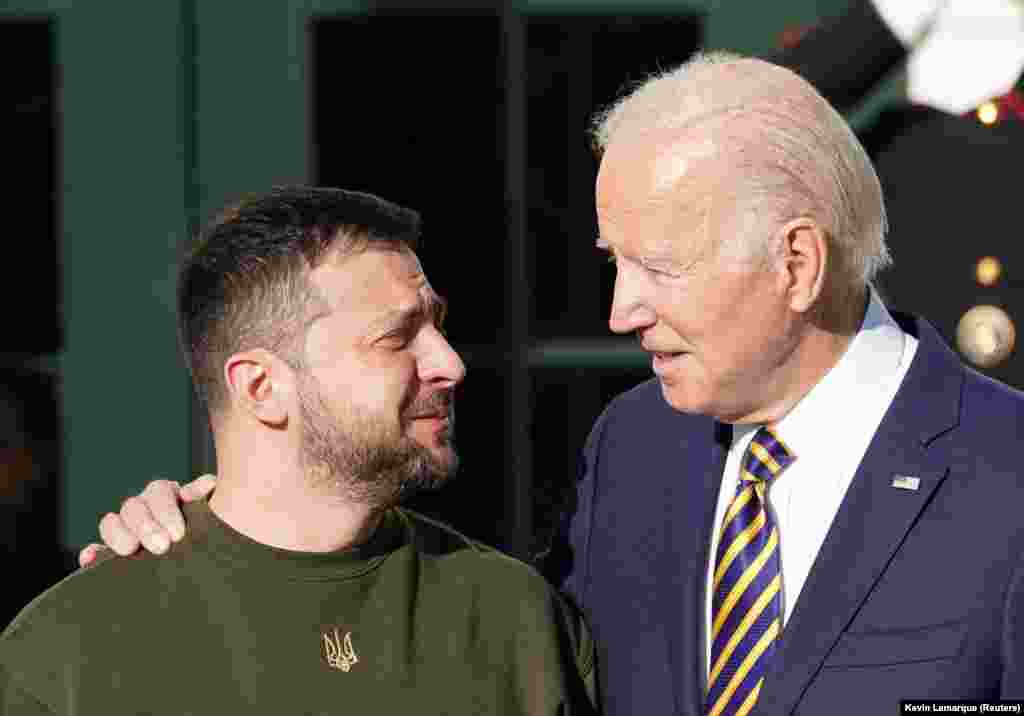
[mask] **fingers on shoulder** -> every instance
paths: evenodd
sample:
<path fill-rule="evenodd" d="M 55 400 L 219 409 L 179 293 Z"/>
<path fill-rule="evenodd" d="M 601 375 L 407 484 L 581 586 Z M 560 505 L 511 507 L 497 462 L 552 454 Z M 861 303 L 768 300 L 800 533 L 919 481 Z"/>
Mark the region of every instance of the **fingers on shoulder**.
<path fill-rule="evenodd" d="M 140 542 L 137 536 L 129 529 L 120 514 L 108 513 L 100 520 L 99 527 L 100 536 L 105 545 L 112 549 L 119 555 L 126 556 L 131 554 L 138 550 Z"/>
<path fill-rule="evenodd" d="M 216 476 L 211 474 L 205 474 L 198 477 L 180 488 L 180 498 L 186 502 L 190 502 L 207 497 L 213 490 L 216 484 Z"/>

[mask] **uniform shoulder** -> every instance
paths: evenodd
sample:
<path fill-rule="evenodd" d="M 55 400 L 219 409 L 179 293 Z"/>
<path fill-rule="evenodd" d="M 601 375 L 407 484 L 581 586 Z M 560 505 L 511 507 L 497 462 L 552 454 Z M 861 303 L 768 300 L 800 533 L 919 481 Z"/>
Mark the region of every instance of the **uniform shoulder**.
<path fill-rule="evenodd" d="M 473 555 L 500 554 L 497 549 L 462 533 L 442 521 L 407 508 L 400 508 L 397 512 L 403 521 L 408 532 L 410 540 L 421 553 L 433 556 L 441 556 L 457 554 L 464 552 Z"/>
<path fill-rule="evenodd" d="M 489 579 L 496 578 L 502 581 L 509 580 L 529 584 L 546 593 L 552 589 L 544 578 L 534 566 L 502 552 L 494 547 L 467 536 L 444 523 L 414 511 L 402 508 L 400 512 L 410 532 L 410 540 L 422 557 L 447 569 L 464 573 L 486 574 Z"/>
<path fill-rule="evenodd" d="M 163 591 L 163 574 L 178 560 L 175 546 L 168 555 L 157 557 L 144 551 L 128 557 L 104 556 L 93 565 L 75 571 L 37 596 L 10 622 L 0 637 L 0 657 L 18 644 L 38 639 L 65 638 L 75 640 L 83 633 L 93 630 L 102 633 L 113 620 L 120 620 L 132 612 L 132 604 L 156 604 Z"/>
<path fill-rule="evenodd" d="M 96 645 L 108 644 L 119 636 L 144 632 L 153 619 L 153 611 L 163 598 L 160 571 L 168 563 L 167 557 L 140 556 L 114 557 L 72 573 L 36 597 L 13 619 L 0 636 L 0 670 L 4 671 L 11 687 L 41 700 L 45 694 L 53 694 L 52 684 L 60 681 L 60 671 L 65 668 L 73 672 L 83 668 L 96 653 Z"/>
<path fill-rule="evenodd" d="M 535 567 L 465 535 L 439 521 L 407 509 L 400 511 L 411 535 L 410 540 L 419 553 L 421 574 L 434 584 L 445 584 L 451 601 L 465 604 L 468 610 L 487 607 L 473 618 L 484 624 L 491 624 L 495 634 L 506 632 L 517 633 L 517 628 L 534 635 L 544 633 L 560 634 L 569 652 L 574 655 L 578 671 L 592 693 L 593 669 L 595 658 L 595 648 L 582 616 Z"/>
<path fill-rule="evenodd" d="M 397 512 L 419 547 L 432 552 L 444 552 L 455 549 L 488 550 L 492 548 L 463 534 L 444 522 L 419 512 L 404 507 L 398 509 Z"/>

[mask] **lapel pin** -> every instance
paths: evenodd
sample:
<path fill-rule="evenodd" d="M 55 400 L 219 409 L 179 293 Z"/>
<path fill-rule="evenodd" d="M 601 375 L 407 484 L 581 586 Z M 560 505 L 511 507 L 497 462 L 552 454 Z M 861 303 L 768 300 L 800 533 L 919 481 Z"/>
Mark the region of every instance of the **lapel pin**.
<path fill-rule="evenodd" d="M 920 487 L 920 478 L 911 476 L 900 475 L 896 475 L 892 482 L 892 487 L 900 489 L 915 491 Z"/>

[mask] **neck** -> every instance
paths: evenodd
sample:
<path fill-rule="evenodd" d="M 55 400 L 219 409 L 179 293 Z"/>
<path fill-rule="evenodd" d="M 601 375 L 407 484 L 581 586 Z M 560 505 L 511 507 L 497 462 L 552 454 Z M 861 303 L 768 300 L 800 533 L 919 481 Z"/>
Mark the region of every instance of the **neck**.
<path fill-rule="evenodd" d="M 258 542 L 272 547 L 301 552 L 328 552 L 352 547 L 369 540 L 380 521 L 383 510 L 364 504 L 354 503 L 336 491 L 330 494 L 326 488 L 315 489 L 305 472 L 296 452 L 272 438 L 246 441 L 224 429 L 217 432 L 217 488 L 210 500 L 211 510 L 232 528 Z M 283 455 L 292 455 L 294 459 L 282 459 Z"/>
<path fill-rule="evenodd" d="M 816 386 L 841 359 L 861 326 L 866 312 L 868 296 L 866 288 L 860 293 L 845 300 L 824 301 L 801 325 L 792 349 L 772 380 L 769 388 L 775 397 L 767 400 L 764 405 L 741 418 L 723 421 L 735 423 L 770 424 L 780 421 Z M 843 308 L 829 310 L 826 306 L 839 306 Z"/>

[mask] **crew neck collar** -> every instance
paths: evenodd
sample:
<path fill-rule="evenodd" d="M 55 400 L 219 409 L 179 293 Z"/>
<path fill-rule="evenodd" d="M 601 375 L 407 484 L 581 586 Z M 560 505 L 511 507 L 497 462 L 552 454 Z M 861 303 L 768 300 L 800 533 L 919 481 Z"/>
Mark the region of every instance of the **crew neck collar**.
<path fill-rule="evenodd" d="M 219 518 L 212 510 L 207 498 L 183 505 L 188 532 L 196 550 L 206 552 L 212 559 L 238 572 L 250 571 L 262 579 L 277 578 L 305 580 L 334 580 L 355 577 L 374 569 L 390 554 L 407 541 L 405 521 L 396 509 L 391 509 L 384 514 L 378 527 L 367 541 L 355 546 L 324 553 L 295 551 L 262 544 L 238 531 Z"/>

